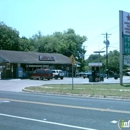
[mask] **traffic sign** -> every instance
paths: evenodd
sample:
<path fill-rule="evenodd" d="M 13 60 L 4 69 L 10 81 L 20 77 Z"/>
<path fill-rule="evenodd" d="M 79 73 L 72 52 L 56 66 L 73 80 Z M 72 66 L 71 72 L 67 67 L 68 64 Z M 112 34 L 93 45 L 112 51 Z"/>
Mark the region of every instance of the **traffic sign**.
<path fill-rule="evenodd" d="M 73 55 L 70 56 L 70 60 L 73 66 L 74 64 L 75 66 L 75 59 Z"/>

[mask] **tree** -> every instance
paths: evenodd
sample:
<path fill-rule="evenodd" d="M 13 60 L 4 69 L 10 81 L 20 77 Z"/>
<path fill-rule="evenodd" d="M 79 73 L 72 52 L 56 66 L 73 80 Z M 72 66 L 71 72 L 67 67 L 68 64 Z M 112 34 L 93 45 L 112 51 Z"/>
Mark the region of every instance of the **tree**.
<path fill-rule="evenodd" d="M 0 22 L 0 49 L 7 50 L 19 50 L 19 32 L 17 30 L 13 29 L 12 28 L 7 26 L 2 22 Z"/>
<path fill-rule="evenodd" d="M 108 69 L 114 71 L 114 72 L 118 72 L 119 74 L 119 52 L 116 50 L 112 51 L 110 51 L 108 55 Z"/>
<path fill-rule="evenodd" d="M 119 73 L 119 52 L 116 50 L 112 50 L 114 51 L 110 51 L 108 54 L 108 67 L 109 71 L 113 71 Z M 86 61 L 86 65 L 87 63 L 86 68 L 87 70 L 91 68 L 88 67 L 88 63 L 91 62 L 99 62 L 99 58 L 97 54 L 94 54 L 90 55 Z M 103 65 L 101 69 L 101 71 L 105 72 L 106 70 L 106 55 L 100 55 L 100 62 L 104 63 L 103 64 Z"/>
<path fill-rule="evenodd" d="M 85 52 L 86 52 L 84 48 L 83 47 L 83 43 L 88 39 L 84 36 L 80 37 L 82 36 L 75 34 L 75 31 L 72 29 L 67 29 L 69 30 L 62 32 L 64 33 L 58 32 L 56 32 L 51 35 L 43 36 L 39 33 L 33 36 L 30 40 L 34 43 L 35 48 L 38 52 L 42 52 L 46 53 L 44 52 L 55 53 L 60 53 L 69 57 L 73 54 L 76 60 L 80 62 L 81 64 L 81 71 L 82 69 L 83 71 L 85 62 L 84 58 Z"/>
<path fill-rule="evenodd" d="M 19 38 L 19 51 L 31 51 L 31 47 L 29 39 L 25 38 L 27 37 L 21 37 L 23 38 Z"/>

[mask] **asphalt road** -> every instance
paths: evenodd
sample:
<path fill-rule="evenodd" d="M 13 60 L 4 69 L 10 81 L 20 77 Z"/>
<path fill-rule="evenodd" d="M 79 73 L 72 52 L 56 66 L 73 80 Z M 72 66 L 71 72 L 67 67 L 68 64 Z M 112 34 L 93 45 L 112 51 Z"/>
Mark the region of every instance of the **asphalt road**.
<path fill-rule="evenodd" d="M 0 80 L 0 91 L 9 91 L 18 92 L 22 92 L 22 88 L 23 89 L 26 87 L 32 86 L 36 86 L 46 84 L 72 84 L 72 78 L 66 78 L 66 76 L 63 80 L 59 79 L 57 80 L 53 79 L 48 81 L 49 80 L 37 80 L 21 79 L 14 79 L 4 80 Z M 80 77 L 78 78 L 73 78 L 74 85 L 75 84 L 94 84 L 92 83 L 91 81 L 90 83 L 88 78 L 83 79 L 85 78 Z M 120 79 L 114 80 L 116 79 L 112 78 L 107 79 L 105 78 L 103 82 L 95 82 L 97 85 L 97 83 L 101 84 L 103 83 L 107 84 L 114 83 L 120 83 Z M 130 78 L 129 76 L 125 76 L 124 78 L 123 76 L 123 82 L 126 83 L 130 83 Z"/>
<path fill-rule="evenodd" d="M 117 100 L 103 99 L 85 98 L 81 98 L 77 97 L 52 95 L 40 94 L 35 94 L 20 92 L 2 92 L 1 90 L 0 95 L 0 130 L 118 130 L 118 122 L 120 119 L 124 119 L 126 121 L 130 120 L 130 103 L 129 101 Z"/>

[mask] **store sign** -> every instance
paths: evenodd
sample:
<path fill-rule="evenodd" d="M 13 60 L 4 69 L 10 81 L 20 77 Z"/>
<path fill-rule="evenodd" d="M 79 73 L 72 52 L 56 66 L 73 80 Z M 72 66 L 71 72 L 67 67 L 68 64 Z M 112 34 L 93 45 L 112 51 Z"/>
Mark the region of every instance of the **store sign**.
<path fill-rule="evenodd" d="M 98 62 L 96 63 L 88 63 L 88 66 L 93 67 L 97 67 L 102 66 L 102 63 Z"/>
<path fill-rule="evenodd" d="M 124 25 L 123 29 L 123 33 L 126 35 L 130 35 L 130 13 L 124 12 L 123 13 L 123 27 Z"/>
<path fill-rule="evenodd" d="M 55 61 L 55 57 L 51 56 L 44 56 L 40 55 L 39 58 L 40 61 Z"/>
<path fill-rule="evenodd" d="M 129 54 L 130 54 L 130 36 L 128 35 L 124 35 L 123 39 L 124 45 L 123 53 L 124 52 L 123 54 L 126 54 L 124 55 Z"/>
<path fill-rule="evenodd" d="M 123 13 L 123 44 L 124 42 L 123 47 L 123 54 L 126 55 L 130 54 L 130 13 L 124 12 Z"/>

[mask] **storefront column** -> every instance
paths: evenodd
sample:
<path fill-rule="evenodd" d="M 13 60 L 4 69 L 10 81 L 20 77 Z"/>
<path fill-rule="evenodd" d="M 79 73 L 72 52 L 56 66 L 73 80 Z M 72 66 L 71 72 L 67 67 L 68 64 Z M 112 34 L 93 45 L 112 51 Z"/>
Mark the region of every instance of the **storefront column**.
<path fill-rule="evenodd" d="M 13 79 L 13 71 L 14 73 L 13 68 L 13 64 L 11 64 L 11 74 Z"/>

